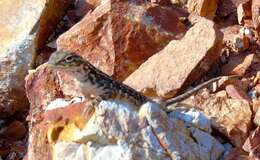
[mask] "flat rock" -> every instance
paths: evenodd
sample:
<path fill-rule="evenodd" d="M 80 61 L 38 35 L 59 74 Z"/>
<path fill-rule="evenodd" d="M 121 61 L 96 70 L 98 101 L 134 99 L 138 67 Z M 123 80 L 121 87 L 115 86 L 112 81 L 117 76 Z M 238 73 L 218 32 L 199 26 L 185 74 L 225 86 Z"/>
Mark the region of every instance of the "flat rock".
<path fill-rule="evenodd" d="M 146 95 L 153 96 L 158 96 L 169 97 L 174 95 L 179 90 L 184 86 L 189 84 L 195 81 L 204 71 L 208 70 L 210 66 L 219 56 L 223 37 L 220 31 L 215 27 L 213 22 L 209 20 L 202 19 L 191 28 L 181 40 L 174 40 L 169 43 L 165 48 L 150 58 L 144 63 L 132 74 L 123 82 L 132 87 L 138 91 L 142 92 Z"/>
<path fill-rule="evenodd" d="M 188 0 L 187 7 L 188 7 L 188 11 L 190 12 L 194 12 L 203 17 L 210 18 L 208 19 L 213 19 L 215 17 L 215 13 L 217 9 L 218 0 Z"/>
<path fill-rule="evenodd" d="M 186 30 L 185 26 L 180 22 L 172 9 L 154 4 L 147 3 L 145 4 L 139 4 L 129 1 L 124 1 L 116 2 L 108 0 L 103 3 L 99 6 L 91 13 L 86 15 L 81 21 L 59 37 L 57 41 L 58 49 L 71 51 L 79 54 L 98 68 L 119 80 L 123 80 L 148 58 L 163 48 L 170 40 L 179 38 L 183 36 Z"/>

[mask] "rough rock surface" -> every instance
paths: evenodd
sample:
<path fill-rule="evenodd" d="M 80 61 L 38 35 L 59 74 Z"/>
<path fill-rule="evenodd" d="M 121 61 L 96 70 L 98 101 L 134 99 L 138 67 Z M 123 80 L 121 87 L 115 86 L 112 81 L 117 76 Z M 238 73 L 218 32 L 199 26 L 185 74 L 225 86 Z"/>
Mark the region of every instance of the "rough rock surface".
<path fill-rule="evenodd" d="M 250 0 L 219 0 L 218 7 L 218 15 L 222 17 L 228 16 L 229 15 L 234 12 L 236 12 L 236 10 L 239 5 L 239 4 L 248 2 Z"/>
<path fill-rule="evenodd" d="M 260 126 L 260 106 L 259 108 L 260 104 L 260 101 L 258 101 L 257 105 L 259 105 L 257 110 L 255 114 L 254 123 L 259 126 Z"/>
<path fill-rule="evenodd" d="M 215 13 L 217 9 L 218 0 L 188 0 L 187 7 L 188 7 L 188 11 L 190 12 L 194 12 L 203 17 L 210 18 L 208 19 L 213 19 L 215 17 Z"/>
<path fill-rule="evenodd" d="M 123 80 L 139 66 L 143 62 L 166 45 L 170 40 L 182 37 L 186 30 L 184 25 L 180 22 L 174 12 L 169 8 L 149 4 L 136 4 L 130 1 L 115 2 L 111 1 L 104 1 L 104 3 L 96 8 L 92 13 L 86 15 L 83 20 L 82 20 L 68 31 L 59 37 L 57 44 L 59 49 L 67 50 L 75 52 L 81 55 L 97 67 L 109 75 L 113 75 L 116 79 Z"/>
<path fill-rule="evenodd" d="M 232 143 L 234 145 L 238 147 L 242 146 L 247 137 L 252 126 L 251 118 L 252 114 L 251 109 L 249 103 L 245 100 L 228 98 L 226 93 L 222 94 L 211 95 L 206 91 L 200 94 L 199 94 L 192 98 L 190 98 L 183 103 L 190 105 L 197 106 L 206 115 L 211 118 L 213 127 L 229 139 Z"/>
<path fill-rule="evenodd" d="M 258 35 L 258 39 L 260 39 L 260 12 L 259 14 L 260 6 L 260 1 L 258 0 L 252 0 L 252 17 L 253 23 Z"/>
<path fill-rule="evenodd" d="M 0 117 L 5 117 L 14 113 L 15 111 L 24 109 L 24 108 L 28 107 L 28 102 L 24 90 L 24 78 L 29 68 L 29 65 L 32 61 L 33 46 L 33 42 L 34 36 L 29 34 L 29 33 L 38 19 L 44 7 L 45 1 L 43 0 L 36 1 L 26 0 L 3 0 L 0 4 L 0 15 L 1 13 L 0 22 L 1 27 L 0 30 L 0 95 Z"/>
<path fill-rule="evenodd" d="M 191 28 L 181 40 L 173 40 L 162 50 L 150 58 L 144 63 L 133 73 L 123 82 L 146 95 L 159 96 L 167 97 L 172 96 L 185 85 L 192 83 L 195 80 L 205 71 L 209 69 L 210 65 L 219 57 L 223 37 L 220 31 L 215 27 L 213 21 L 202 19 Z M 143 75 L 145 75 L 145 79 L 144 80 Z"/>
<path fill-rule="evenodd" d="M 230 59 L 228 63 L 224 65 L 223 65 L 222 69 L 222 73 L 225 75 L 233 74 L 238 75 L 243 75 L 251 68 L 254 63 L 254 61 L 257 61 L 258 59 L 256 55 L 252 53 L 252 54 L 243 53 L 243 54 L 236 55 L 230 56 Z M 258 66 L 257 68 L 255 68 L 257 70 Z M 254 67 L 252 68 L 254 69 Z"/>
<path fill-rule="evenodd" d="M 65 2 L 58 0 L 49 0 L 46 7 L 46 0 L 3 0 L 0 4 L 0 25 L 2 26 L 0 30 L 0 100 L 0 117 L 12 115 L 16 111 L 21 110 L 29 106 L 28 101 L 25 94 L 24 87 L 24 80 L 25 76 L 28 72 L 28 70 L 33 62 L 35 49 L 40 47 L 39 38 L 41 41 L 46 40 L 47 27 L 39 28 L 44 31 L 45 29 L 44 36 L 36 31 L 37 27 L 37 23 L 40 18 L 44 18 L 44 22 L 50 21 L 58 18 L 60 12 L 64 12 L 65 7 L 69 1 Z M 59 8 L 50 8 L 50 5 L 57 6 Z M 49 32 L 50 32 L 51 24 L 50 26 L 48 22 Z M 60 11 L 53 11 L 57 9 Z"/>
<path fill-rule="evenodd" d="M 98 106 L 90 107 L 88 101 L 83 101 L 78 97 L 83 95 L 75 88 L 75 84 L 66 73 L 59 73 L 48 68 L 47 65 L 43 65 L 28 76 L 26 83 L 27 94 L 32 107 L 30 114 L 30 129 L 28 158 L 33 160 L 38 159 L 47 159 L 47 157 L 51 157 L 55 159 L 73 158 L 86 159 L 122 159 L 132 159 L 137 156 L 141 159 L 195 159 L 217 159 L 224 153 L 224 146 L 216 139 L 211 134 L 211 121 L 201 113 L 195 109 L 185 110 L 175 110 L 168 115 L 163 111 L 154 103 L 147 103 L 142 106 L 132 106 L 122 101 L 102 101 Z M 49 79 L 45 78 L 49 75 Z M 59 83 L 56 83 L 58 78 Z"/>
<path fill-rule="evenodd" d="M 258 160 L 259 158 L 260 160 L 260 151 L 259 153 L 260 149 L 260 128 L 258 128 L 260 127 L 256 128 L 248 138 L 243 146 L 243 149 L 248 152 L 249 152 L 249 154 L 250 158 Z"/>

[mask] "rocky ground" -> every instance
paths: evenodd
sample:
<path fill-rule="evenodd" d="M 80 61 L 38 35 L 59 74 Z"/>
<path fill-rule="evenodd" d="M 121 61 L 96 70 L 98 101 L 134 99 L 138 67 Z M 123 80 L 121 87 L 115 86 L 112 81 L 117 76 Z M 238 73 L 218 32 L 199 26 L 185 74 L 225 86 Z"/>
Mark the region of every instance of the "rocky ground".
<path fill-rule="evenodd" d="M 53 159 L 57 160 L 118 159 L 159 159 L 212 160 L 216 159 L 231 160 L 260 160 L 260 0 L 154 0 L 148 1 L 128 0 L 0 0 L 0 81 L 0 159 L 11 160 L 36 160 Z M 74 77 L 65 72 L 56 72 L 44 64 L 55 50 L 72 51 L 82 56 L 96 67 L 116 79 L 128 85 L 148 97 L 158 97 L 166 99 L 179 95 L 205 81 L 218 76 L 239 75 L 239 78 L 224 78 L 199 91 L 190 97 L 171 107 L 172 111 L 168 113 L 164 112 L 157 104 L 147 103 L 141 106 L 136 106 L 115 100 L 103 101 L 95 107 L 90 107 L 87 99 L 83 100 L 78 97 L 83 95 L 75 86 Z"/>

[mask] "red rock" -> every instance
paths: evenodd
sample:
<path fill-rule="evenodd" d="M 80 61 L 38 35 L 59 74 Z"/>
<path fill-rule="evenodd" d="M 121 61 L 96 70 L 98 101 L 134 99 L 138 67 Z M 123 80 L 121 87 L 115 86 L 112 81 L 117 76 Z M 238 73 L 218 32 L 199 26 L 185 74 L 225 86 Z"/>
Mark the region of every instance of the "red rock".
<path fill-rule="evenodd" d="M 258 0 L 252 0 L 252 17 L 253 23 L 258 35 L 258 40 L 260 40 L 260 12 L 259 14 L 260 6 L 260 1 Z"/>
<path fill-rule="evenodd" d="M 231 56 L 227 64 L 222 67 L 222 73 L 225 75 L 234 75 L 232 74 L 239 75 L 244 75 L 248 70 L 250 66 L 251 68 L 253 61 L 254 63 L 254 59 L 257 58 L 255 54 L 249 54 L 243 53 L 245 54 L 242 54 Z"/>
<path fill-rule="evenodd" d="M 179 90 L 184 86 L 189 84 L 195 81 L 204 71 L 208 69 L 211 64 L 219 57 L 222 40 L 222 35 L 220 31 L 215 27 L 213 22 L 209 20 L 203 19 L 197 23 L 188 31 L 183 39 L 178 41 L 172 41 L 162 50 L 155 55 L 150 58 L 144 63 L 139 67 L 139 69 L 129 76 L 124 82 L 128 85 L 139 91 L 144 93 L 145 95 L 154 96 L 158 96 L 169 97 L 174 95 Z"/>
<path fill-rule="evenodd" d="M 231 98 L 238 99 L 242 100 L 243 99 L 247 101 L 249 102 L 247 103 L 251 102 L 251 100 L 247 95 L 245 91 L 244 91 L 240 88 L 234 85 L 227 85 L 226 87 L 226 91 Z"/>
<path fill-rule="evenodd" d="M 37 33 L 35 41 L 36 47 L 38 49 L 37 52 L 42 51 L 40 50 L 44 48 L 46 42 L 57 26 L 65 14 L 67 9 L 74 1 L 75 0 L 65 0 L 67 1 L 59 0 L 51 0 L 47 2 L 41 16 L 41 19 L 39 19 L 39 24 Z M 33 66 L 36 67 L 38 66 Z"/>
<path fill-rule="evenodd" d="M 27 131 L 27 130 L 24 125 L 24 124 L 20 122 L 15 120 L 16 121 L 11 122 L 6 128 L 3 134 L 6 137 L 14 139 L 19 139 L 23 137 L 24 137 Z"/>
<path fill-rule="evenodd" d="M 59 49 L 67 50 L 75 52 L 81 55 L 95 66 L 110 75 L 113 75 L 116 79 L 123 80 L 137 68 L 142 63 L 148 58 L 161 49 L 172 39 L 180 38 L 184 34 L 186 30 L 183 24 L 178 19 L 174 11 L 169 8 L 149 4 L 141 5 L 136 5 L 129 1 L 115 2 L 107 1 L 107 2 L 99 6 L 91 13 L 87 15 L 77 24 L 68 31 L 59 37 L 57 43 Z"/>
<path fill-rule="evenodd" d="M 252 134 L 250 135 L 246 141 L 243 146 L 243 149 L 248 152 L 249 152 L 249 156 L 253 159 L 255 160 L 259 160 L 260 158 L 260 153 L 259 155 L 260 147 L 260 127 L 258 127 L 258 128 L 254 130 Z"/>
<path fill-rule="evenodd" d="M 199 15 L 203 17 L 210 18 L 208 19 L 213 19 L 215 16 L 215 14 L 217 7 L 218 0 L 188 0 L 187 7 L 188 7 L 188 11 L 191 12 L 195 12 Z"/>
<path fill-rule="evenodd" d="M 251 1 L 248 1 L 244 3 L 240 3 L 237 8 L 238 22 L 240 24 L 245 24 L 244 20 L 247 19 L 251 19 L 252 15 L 251 10 L 251 3 L 252 5 Z"/>
<path fill-rule="evenodd" d="M 218 10 L 217 12 L 218 16 L 225 17 L 234 12 L 236 12 L 236 10 L 239 5 L 239 4 L 248 2 L 250 0 L 219 0 L 218 6 Z"/>

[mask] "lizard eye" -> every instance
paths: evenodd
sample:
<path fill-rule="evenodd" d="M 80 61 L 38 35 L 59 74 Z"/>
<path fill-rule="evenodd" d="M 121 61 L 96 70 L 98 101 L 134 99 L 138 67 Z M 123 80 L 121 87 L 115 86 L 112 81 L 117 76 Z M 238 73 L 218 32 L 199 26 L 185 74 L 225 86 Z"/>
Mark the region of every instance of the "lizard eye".
<path fill-rule="evenodd" d="M 69 56 L 65 58 L 65 61 L 68 62 L 72 62 L 74 58 L 72 57 L 74 56 Z"/>

